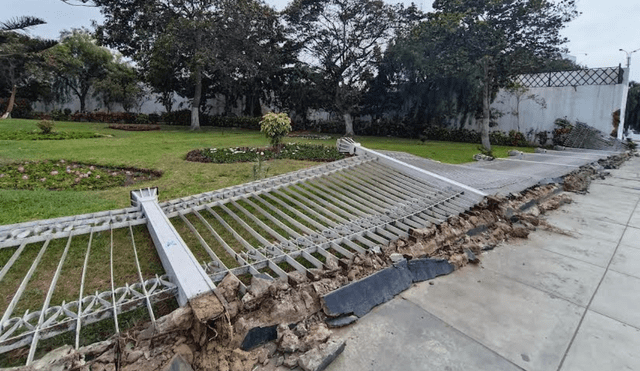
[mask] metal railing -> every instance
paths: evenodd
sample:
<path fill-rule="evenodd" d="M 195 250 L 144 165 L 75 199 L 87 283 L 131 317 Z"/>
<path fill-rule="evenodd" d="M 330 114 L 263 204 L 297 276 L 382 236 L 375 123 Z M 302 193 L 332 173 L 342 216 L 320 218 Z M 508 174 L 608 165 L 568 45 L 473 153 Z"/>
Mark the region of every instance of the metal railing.
<path fill-rule="evenodd" d="M 186 247 L 186 251 L 215 285 L 230 273 L 240 278 L 240 292 L 245 292 L 251 276 L 285 277 L 293 271 L 311 276 L 310 270 L 336 264 L 339 259 L 379 247 L 408 234 L 409 228 L 423 228 L 463 212 L 482 199 L 482 194 L 419 169 L 409 173 L 401 165 L 385 163 L 382 155 L 373 152 L 263 180 L 157 204 L 153 192 L 141 193 L 162 212 Z M 146 308 L 146 319 L 155 322 L 154 303 L 179 296 L 183 284 L 173 269 L 168 268 L 156 251 L 171 242 L 158 242 L 150 223 L 156 223 L 139 201 L 135 207 L 63 218 L 0 226 L 0 290 L 6 301 L 0 303 L 0 355 L 28 345 L 27 365 L 33 361 L 44 340 L 69 332 L 75 332 L 74 342 L 76 347 L 83 345 L 83 331 L 98 322 L 112 321 L 111 333 L 119 333 L 123 324 L 118 318 L 133 310 Z M 155 268 L 147 266 L 149 261 L 157 262 Z"/>

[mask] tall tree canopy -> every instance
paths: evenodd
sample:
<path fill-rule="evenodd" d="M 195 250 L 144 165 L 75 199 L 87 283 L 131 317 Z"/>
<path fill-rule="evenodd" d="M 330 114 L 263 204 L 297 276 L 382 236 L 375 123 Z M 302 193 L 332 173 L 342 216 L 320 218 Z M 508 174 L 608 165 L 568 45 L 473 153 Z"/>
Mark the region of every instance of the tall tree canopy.
<path fill-rule="evenodd" d="M 560 35 L 561 29 L 571 20 L 578 15 L 574 0 L 435 0 L 433 4 L 434 11 L 427 20 L 443 28 L 443 39 L 441 55 L 446 56 L 445 60 L 453 71 L 458 66 L 472 66 L 478 75 L 482 93 L 482 119 L 481 123 L 482 143 L 487 150 L 491 149 L 489 138 L 490 105 L 498 89 L 507 85 L 515 75 L 532 70 L 544 60 L 552 59 L 559 54 L 562 46 L 567 40 Z"/>
<path fill-rule="evenodd" d="M 343 117 L 345 124 L 346 135 L 354 135 L 352 116 L 357 108 L 369 82 L 377 74 L 376 62 L 380 60 L 385 45 L 390 39 L 399 25 L 399 18 L 402 10 L 401 6 L 391 6 L 380 0 L 294 0 L 284 12 L 292 36 L 299 46 L 300 59 L 311 66 L 320 75 L 321 79 L 315 79 L 322 93 L 322 99 L 326 107 L 334 110 Z"/>
<path fill-rule="evenodd" d="M 60 95 L 73 94 L 80 100 L 80 108 L 81 112 L 86 112 L 86 100 L 96 82 L 104 78 L 109 73 L 109 66 L 113 60 L 113 56 L 110 51 L 96 44 L 96 40 L 86 29 L 77 29 L 69 31 L 64 31 L 61 36 L 61 43 L 46 51 L 45 56 L 47 68 L 53 75 L 53 83 Z"/>
<path fill-rule="evenodd" d="M 39 61 L 41 52 L 55 45 L 56 41 L 32 38 L 22 32 L 28 28 L 47 23 L 43 20 L 35 17 L 24 16 L 0 23 L 0 92 L 10 94 L 10 98 L 5 112 L 3 116 L 5 118 L 10 116 L 15 100 L 18 88 L 33 85 L 38 83 L 33 79 L 29 70 L 31 65 Z"/>
<path fill-rule="evenodd" d="M 241 81 L 262 76 L 263 67 L 269 64 L 265 58 L 271 55 L 268 51 L 276 47 L 278 23 L 275 11 L 258 0 L 94 0 L 95 5 L 100 6 L 106 22 L 98 28 L 100 40 L 107 45 L 116 48 L 126 56 L 132 58 L 147 75 L 148 80 L 158 93 L 168 96 L 173 88 L 182 95 L 191 97 L 191 129 L 200 128 L 199 113 L 205 87 L 211 92 L 233 90 Z"/>

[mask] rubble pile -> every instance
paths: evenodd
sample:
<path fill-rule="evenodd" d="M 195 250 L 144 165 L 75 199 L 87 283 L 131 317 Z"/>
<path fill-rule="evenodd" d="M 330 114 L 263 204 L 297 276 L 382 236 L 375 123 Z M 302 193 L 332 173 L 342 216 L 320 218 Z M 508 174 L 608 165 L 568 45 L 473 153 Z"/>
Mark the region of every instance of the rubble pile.
<path fill-rule="evenodd" d="M 510 195 L 509 197 L 493 196 L 488 197 L 470 211 L 452 218 L 441 224 L 422 229 L 411 229 L 408 238 L 399 240 L 382 249 L 387 256 L 394 254 L 402 254 L 405 258 L 412 259 L 425 257 L 446 259 L 458 269 L 470 262 L 475 263 L 479 261 L 478 255 L 485 251 L 491 250 L 500 244 L 514 238 L 527 238 L 530 232 L 540 228 L 556 231 L 558 230 L 541 219 L 539 215 L 558 208 L 562 205 L 571 202 L 569 195 L 557 193 L 562 190 L 556 185 L 547 185 L 537 187 L 520 195 Z"/>
<path fill-rule="evenodd" d="M 583 194 L 587 192 L 592 180 L 599 179 L 603 179 L 610 174 L 605 170 L 616 169 L 624 162 L 629 159 L 631 155 L 628 153 L 622 153 L 622 154 L 610 156 L 608 158 L 599 160 L 597 164 L 586 165 L 564 177 L 563 182 L 563 188 L 565 191 Z"/>

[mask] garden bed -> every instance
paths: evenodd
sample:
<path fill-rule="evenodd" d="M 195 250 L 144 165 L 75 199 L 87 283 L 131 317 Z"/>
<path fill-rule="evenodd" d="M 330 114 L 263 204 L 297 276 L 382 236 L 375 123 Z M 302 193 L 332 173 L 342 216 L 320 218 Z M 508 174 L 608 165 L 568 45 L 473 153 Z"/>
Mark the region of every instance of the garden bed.
<path fill-rule="evenodd" d="M 136 124 L 109 124 L 108 128 L 117 130 L 134 131 L 148 131 L 159 130 L 161 129 L 159 125 Z"/>
<path fill-rule="evenodd" d="M 163 173 L 153 170 L 134 168 L 111 167 L 80 163 L 62 160 L 52 161 L 14 163 L 0 166 L 0 189 L 32 190 L 37 189 L 60 190 L 100 190 L 114 187 L 129 186 L 134 184 L 159 178 Z"/>
<path fill-rule="evenodd" d="M 250 162 L 258 160 L 287 159 L 324 162 L 328 162 L 338 160 L 346 157 L 337 151 L 335 147 L 331 146 L 289 143 L 278 147 L 253 148 L 247 147 L 223 148 L 209 148 L 193 150 L 188 153 L 186 157 L 186 161 L 209 163 L 225 163 Z"/>
<path fill-rule="evenodd" d="M 21 130 L 19 131 L 0 131 L 0 140 L 56 140 L 79 139 L 100 138 L 108 136 L 103 134 L 88 132 L 53 132 L 45 134 L 39 131 L 25 131 Z"/>

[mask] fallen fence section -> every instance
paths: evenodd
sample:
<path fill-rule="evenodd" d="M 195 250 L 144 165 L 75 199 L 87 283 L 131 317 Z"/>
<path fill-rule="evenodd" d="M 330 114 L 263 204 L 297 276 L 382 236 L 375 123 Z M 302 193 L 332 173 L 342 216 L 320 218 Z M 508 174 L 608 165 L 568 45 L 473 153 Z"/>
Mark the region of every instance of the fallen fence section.
<path fill-rule="evenodd" d="M 0 287 L 6 283 L 8 275 L 20 276 L 15 284 L 17 288 L 0 319 L 0 354 L 29 345 L 28 364 L 33 361 L 39 340 L 75 330 L 75 347 L 79 347 L 80 331 L 89 324 L 112 318 L 115 332 L 119 332 L 118 316 L 131 310 L 146 307 L 151 321 L 155 320 L 154 303 L 174 297 L 183 305 L 192 298 L 212 289 L 228 274 L 240 279 L 240 291 L 244 293 L 252 276 L 290 278 L 292 274 L 313 276 L 312 270 L 333 266 L 342 258 L 372 250 L 408 235 L 409 230 L 438 224 L 469 209 L 490 193 L 519 191 L 537 183 L 543 176 L 567 174 L 575 167 L 595 161 L 602 156 L 602 152 L 570 152 L 527 154 L 515 158 L 459 166 L 442 164 L 407 154 L 372 151 L 344 138 L 337 143 L 340 149 L 355 156 L 338 161 L 242 185 L 159 203 L 155 188 L 132 192 L 133 207 L 84 215 L 0 226 L 0 251 L 13 251 L 0 269 Z M 85 288 L 85 279 L 94 272 L 89 263 L 94 236 L 109 234 L 111 238 L 100 247 L 108 253 L 110 275 L 101 289 L 92 294 Z M 142 268 L 133 228 L 146 224 L 165 273 L 151 277 Z M 67 282 L 67 270 L 69 255 L 76 255 L 83 250 L 84 262 L 77 282 L 79 294 L 73 301 L 56 303 L 57 282 Z M 118 287 L 119 277 L 114 272 L 114 256 L 123 253 L 114 241 L 114 233 L 128 236 L 135 263 L 130 272 L 118 273 L 137 278 L 134 284 Z M 14 313 L 32 277 L 43 271 L 50 277 L 43 303 L 18 315 Z M 33 244 L 42 244 L 28 268 L 17 268 L 26 247 L 33 248 Z M 54 267 L 46 268 L 43 259 L 54 242 L 62 252 Z M 88 244 L 81 250 L 72 239 L 88 235 Z M 65 248 L 58 246 L 65 240 Z"/>

